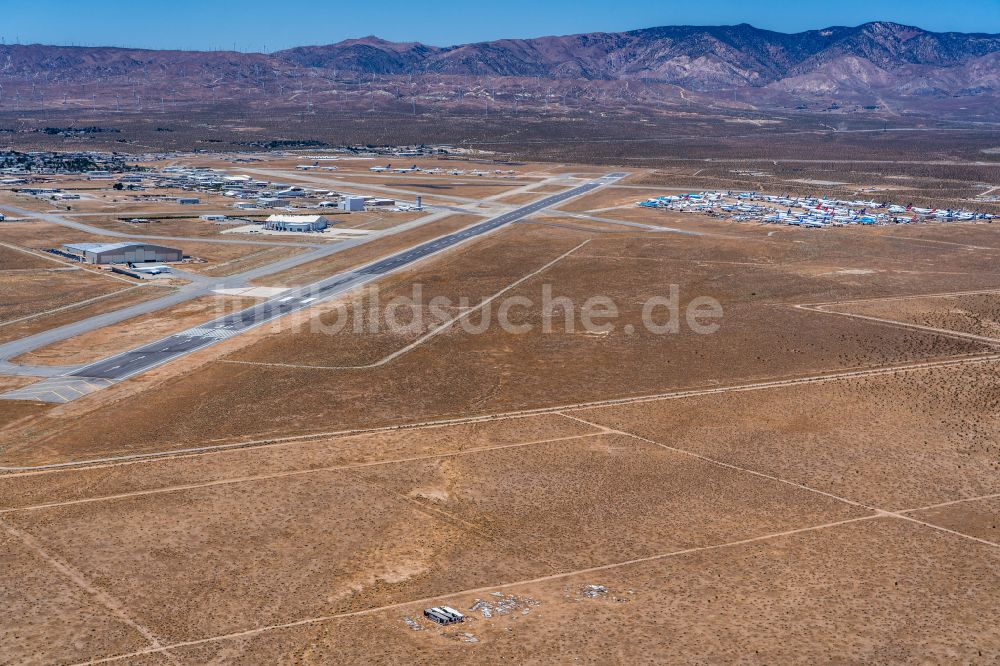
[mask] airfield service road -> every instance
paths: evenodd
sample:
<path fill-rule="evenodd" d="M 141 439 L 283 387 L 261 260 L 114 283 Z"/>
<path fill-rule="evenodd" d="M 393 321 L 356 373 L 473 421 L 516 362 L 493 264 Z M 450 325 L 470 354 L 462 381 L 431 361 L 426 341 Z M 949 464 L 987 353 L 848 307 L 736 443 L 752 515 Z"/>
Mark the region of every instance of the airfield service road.
<path fill-rule="evenodd" d="M 600 187 L 614 183 L 628 174 L 616 171 L 564 192 L 547 196 L 537 201 L 458 231 L 437 238 L 348 272 L 342 273 L 233 314 L 227 315 L 193 328 L 69 372 L 67 376 L 88 379 L 100 379 L 117 382 L 141 373 L 307 307 L 314 303 L 343 293 L 430 256 L 529 216 Z M 27 399 L 60 403 L 68 401 L 66 392 L 45 392 L 46 381 L 64 384 L 63 378 L 54 378 L 0 395 L 4 399 L 20 400 Z"/>

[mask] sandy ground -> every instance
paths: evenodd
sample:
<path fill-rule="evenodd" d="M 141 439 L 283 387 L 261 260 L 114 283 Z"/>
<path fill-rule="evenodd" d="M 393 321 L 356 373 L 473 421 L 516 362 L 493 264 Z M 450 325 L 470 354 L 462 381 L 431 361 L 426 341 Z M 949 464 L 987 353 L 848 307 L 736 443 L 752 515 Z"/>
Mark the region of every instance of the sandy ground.
<path fill-rule="evenodd" d="M 128 288 L 125 282 L 84 270 L 44 270 L 40 271 L 0 271 L 0 293 L 5 294 L 0 301 L 0 323 L 46 312 L 75 303 L 110 294 Z"/>
<path fill-rule="evenodd" d="M 218 257 L 215 262 L 188 264 L 183 269 L 213 277 L 223 277 L 233 275 L 255 269 L 307 251 L 305 248 L 283 247 L 277 247 L 271 248 L 263 246 L 244 246 L 249 249 L 247 254 L 239 254 L 226 258 Z"/>
<path fill-rule="evenodd" d="M 962 295 L 879 300 L 837 305 L 827 309 L 832 311 L 906 322 L 934 328 L 953 330 L 976 335 L 1000 339 L 1000 292 L 987 293 L 974 293 Z"/>
<path fill-rule="evenodd" d="M 352 329 L 330 334 L 300 327 L 297 334 L 240 338 L 232 344 L 243 349 L 234 359 L 264 363 L 247 365 L 224 362 L 178 367 L 140 385 L 158 388 L 105 405 L 99 398 L 88 414 L 86 400 L 73 409 L 73 420 L 48 419 L 34 446 L 8 457 L 45 461 L 48 456 L 78 458 L 128 451 L 138 444 L 130 433 L 153 417 L 165 421 L 143 440 L 143 448 L 183 447 L 185 442 L 262 435 L 295 434 L 523 409 L 679 389 L 706 387 L 945 358 L 991 351 L 990 344 L 881 323 L 796 309 L 795 304 L 942 287 L 945 282 L 997 282 L 987 274 L 951 275 L 877 272 L 828 275 L 831 263 L 912 267 L 917 261 L 909 255 L 871 257 L 851 250 L 850 238 L 821 234 L 808 236 L 814 243 L 797 243 L 794 237 L 771 238 L 769 243 L 643 234 L 622 237 L 516 224 L 457 255 L 469 260 L 418 267 L 407 278 L 425 285 L 426 294 L 464 295 L 481 298 L 527 274 L 572 246 L 590 238 L 585 246 L 509 293 L 529 299 L 533 306 L 511 310 L 512 323 L 531 325 L 529 333 L 507 334 L 494 324 L 482 330 L 451 327 L 386 366 L 358 371 L 301 367 L 375 358 L 411 338 L 371 338 Z M 647 299 L 666 296 L 670 284 L 677 284 L 679 309 L 702 295 L 717 299 L 725 313 L 717 333 L 702 336 L 682 325 L 676 333 L 660 335 L 646 329 L 641 314 Z M 612 331 L 599 334 L 582 330 L 581 306 L 596 293 L 610 298 L 620 310 Z M 550 285 L 552 297 L 569 298 L 575 312 L 572 331 L 562 324 L 563 317 L 542 317 L 544 285 Z M 307 384 L 316 400 L 287 400 Z M 973 269 L 976 259 L 964 254 L 955 260 Z M 219 348 L 201 358 L 216 359 L 233 347 Z M 527 248 L 550 247 L 533 258 Z M 878 252 L 899 246 L 873 243 Z M 525 259 L 514 272 L 513 256 Z M 545 333 L 545 320 L 553 322 L 553 332 Z M 100 435 L 82 439 L 83 430 Z"/>
<path fill-rule="evenodd" d="M 75 467 L 0 471 L 0 596 L 14 612 L 0 627 L 0 661 L 15 663 L 203 664 L 400 662 L 637 663 L 995 662 L 1000 658 L 1000 499 L 1000 360 L 995 343 L 953 334 L 992 331 L 996 295 L 953 293 L 1000 289 L 993 227 L 969 224 L 949 239 L 928 228 L 818 232 L 787 230 L 627 208 L 596 214 L 707 232 L 704 237 L 658 234 L 551 216 L 542 224 L 515 225 L 382 281 L 385 295 L 401 296 L 420 283 L 426 295 L 479 300 L 503 289 L 532 301 L 511 315 L 531 333 L 448 328 L 381 368 L 349 371 L 286 366 L 369 361 L 413 342 L 429 327 L 394 335 L 315 331 L 334 315 L 336 302 L 290 317 L 63 407 L 0 401 L 0 466 L 77 462 Z M 655 334 L 642 327 L 643 303 L 669 292 L 677 284 L 681 309 L 699 295 L 715 298 L 725 310 L 716 334 Z M 607 333 L 563 329 L 543 334 L 543 323 L 563 318 L 540 307 L 544 286 L 576 308 L 595 294 L 610 297 L 620 312 Z M 443 603 L 466 612 L 467 622 L 443 629 L 421 618 L 422 609 Z M 884 321 L 797 308 L 815 303 Z M 601 205 L 638 191 L 622 188 L 588 204 Z M 551 165 L 548 174 L 577 171 L 568 165 Z"/>
<path fill-rule="evenodd" d="M 149 283 L 143 285 L 131 286 L 121 283 L 121 289 L 100 297 L 93 301 L 70 307 L 47 314 L 41 314 L 19 321 L 0 326 L 0 342 L 21 338 L 42 331 L 85 319 L 94 315 L 119 309 L 140 302 L 157 298 L 169 294 L 172 289 Z"/>
<path fill-rule="evenodd" d="M 26 252 L 12 247 L 0 246 L 0 272 L 10 271 L 31 270 L 41 270 L 58 268 L 62 266 L 61 264 L 36 255 L 32 253 Z"/>
<path fill-rule="evenodd" d="M 14 389 L 36 381 L 36 378 L 28 376 L 16 376 L 0 375 L 0 391 L 6 391 Z"/>
<path fill-rule="evenodd" d="M 539 191 L 533 191 L 507 195 L 496 198 L 496 202 L 514 205 L 522 205 L 533 201 L 540 197 Z"/>
<path fill-rule="evenodd" d="M 207 296 L 188 301 L 165 311 L 159 311 L 140 316 L 41 348 L 15 358 L 13 362 L 29 365 L 76 365 L 95 361 L 144 344 L 253 305 L 258 299 L 220 296 Z"/>
<path fill-rule="evenodd" d="M 429 239 L 464 228 L 481 219 L 477 216 L 458 214 L 380 239 L 375 240 L 321 259 L 298 266 L 294 268 L 257 279 L 253 283 L 262 286 L 297 286 L 310 283 L 332 275 L 344 270 L 365 264 L 404 248 L 411 247 Z"/>
<path fill-rule="evenodd" d="M 618 206 L 633 206 L 635 203 L 663 193 L 663 190 L 642 190 L 620 187 L 608 187 L 596 192 L 572 200 L 560 206 L 559 209 L 575 212 L 589 211 Z"/>
<path fill-rule="evenodd" d="M 667 407 L 694 420 L 696 405 L 665 399 L 627 408 L 581 410 L 501 421 L 329 438 L 4 478 L 0 490 L 0 550 L 7 562 L 36 561 L 35 572 L 67 574 L 90 614 L 49 590 L 30 632 L 9 633 L 5 654 L 47 662 L 155 650 L 149 657 L 127 656 L 128 663 L 158 663 L 163 648 L 182 662 L 280 659 L 321 662 L 333 653 L 353 661 L 361 644 L 420 663 L 444 657 L 472 659 L 502 649 L 542 663 L 570 656 L 598 660 L 657 655 L 673 659 L 709 654 L 719 659 L 908 658 L 918 655 L 999 655 L 1000 639 L 986 620 L 1000 607 L 996 584 L 997 546 L 971 539 L 996 522 L 993 500 L 911 512 L 952 485 L 945 468 L 926 459 L 925 472 L 905 484 L 919 491 L 899 499 L 890 517 L 879 517 L 883 498 L 863 494 L 898 485 L 883 472 L 895 470 L 904 478 L 913 464 L 892 459 L 848 487 L 830 487 L 820 466 L 789 470 L 787 459 L 816 459 L 799 435 L 771 437 L 773 448 L 736 446 L 746 457 L 730 458 L 717 446 L 705 451 L 693 430 L 655 418 Z M 443 631 L 422 620 L 416 633 L 402 621 L 442 602 L 469 612 L 469 622 Z M 838 415 L 818 414 L 805 403 L 802 413 L 843 432 L 843 441 L 828 441 L 833 459 L 854 436 Z M 65 626 L 105 622 L 109 615 L 124 627 L 100 632 L 103 640 L 72 640 Z M 495 601 L 502 594 L 514 609 L 485 616 L 472 609 L 478 599 Z M 4 571 L 0 588 L 17 580 L 20 604 L 33 597 L 14 565 Z M 828 382 L 815 389 L 825 404 L 857 389 Z M 745 435 L 744 418 L 760 418 L 761 408 L 747 407 L 746 416 L 726 421 L 734 435 Z M 882 389 L 895 395 L 913 379 L 885 376 Z M 746 394 L 766 406 L 782 402 L 769 389 Z M 904 430 L 879 450 L 912 441 Z M 954 493 L 960 499 L 988 488 L 969 486 Z M 709 422 L 712 441 L 728 438 Z M 876 403 L 888 418 L 898 405 Z M 962 383 L 968 371 L 940 383 Z M 894 627 L 869 636 L 868 627 Z M 776 423 L 767 433 L 792 431 Z M 924 398 L 912 390 L 914 408 Z"/>
<path fill-rule="evenodd" d="M 610 663 L 656 661 L 687 662 L 813 663 L 827 661 L 987 661 L 998 655 L 998 637 L 981 623 L 982 614 L 997 612 L 995 557 L 989 549 L 944 539 L 912 525 L 879 519 L 729 548 L 685 554 L 611 570 L 496 588 L 495 593 L 515 596 L 520 608 L 487 619 L 477 615 L 461 626 L 441 630 L 425 622 L 414 632 L 402 620 L 420 616 L 420 604 L 203 643 L 171 652 L 185 663 L 203 663 L 214 658 L 252 662 L 289 660 L 302 663 L 359 662 L 375 652 L 386 659 L 425 664 L 447 661 L 486 662 L 498 652 L 519 663 Z M 479 599 L 494 600 L 489 589 L 450 596 L 446 601 L 466 612 Z M 585 588 L 602 583 L 609 592 L 593 599 L 584 595 Z M 969 596 L 955 597 L 948 594 L 952 585 L 969 586 Z M 158 664 L 161 654 L 136 663 Z"/>
<path fill-rule="evenodd" d="M 123 238 L 108 236 L 98 236 L 81 231 L 43 222 L 0 224 L 0 242 L 7 242 L 34 249 L 58 248 L 65 243 L 80 242 L 120 242 Z M 178 247 L 187 255 L 196 258 L 199 262 L 182 264 L 183 268 L 195 271 L 205 271 L 213 269 L 217 265 L 229 262 L 258 253 L 262 248 L 262 244 L 223 244 L 184 240 L 174 243 L 163 241 L 158 242 Z"/>

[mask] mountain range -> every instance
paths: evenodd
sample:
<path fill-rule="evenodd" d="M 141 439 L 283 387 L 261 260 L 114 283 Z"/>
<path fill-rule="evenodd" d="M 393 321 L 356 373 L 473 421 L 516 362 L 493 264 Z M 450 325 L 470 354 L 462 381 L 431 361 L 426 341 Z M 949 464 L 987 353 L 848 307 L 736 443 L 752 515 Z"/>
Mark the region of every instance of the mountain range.
<path fill-rule="evenodd" d="M 19 104 L 75 100 L 84 103 L 114 89 L 117 100 L 126 95 L 158 99 L 168 96 L 205 100 L 210 95 L 232 99 L 283 95 L 289 90 L 320 89 L 346 81 L 383 85 L 385 80 L 426 81 L 432 78 L 459 86 L 464 79 L 482 86 L 520 80 L 546 81 L 562 90 L 586 85 L 592 90 L 607 82 L 628 82 L 640 86 L 673 86 L 710 96 L 730 90 L 761 90 L 760 95 L 827 96 L 904 99 L 977 96 L 1000 93 L 1000 34 L 936 32 L 889 22 L 874 22 L 855 27 L 834 27 L 791 34 L 760 29 L 746 24 L 713 27 L 673 26 L 619 32 L 504 40 L 440 47 L 417 43 L 394 43 L 371 36 L 322 46 L 304 46 L 267 54 L 213 51 L 181 51 L 35 45 L 0 45 L 0 109 L 16 94 Z"/>
<path fill-rule="evenodd" d="M 391 75 L 438 74 L 508 77 L 535 77 L 598 80 L 641 80 L 671 83 L 699 90 L 766 85 L 815 75 L 842 78 L 850 76 L 877 84 L 891 84 L 893 79 L 918 92 L 940 88 L 953 93 L 997 85 L 1000 68 L 1000 34 L 937 33 L 888 22 L 874 22 L 855 27 L 839 27 L 789 34 L 759 29 L 747 24 L 713 27 L 673 26 L 614 33 L 594 33 L 530 39 L 512 39 L 439 48 L 417 43 L 394 43 L 371 37 L 324 46 L 298 47 L 273 54 L 277 60 L 302 67 Z M 911 83 L 916 76 L 927 79 L 922 85 Z"/>

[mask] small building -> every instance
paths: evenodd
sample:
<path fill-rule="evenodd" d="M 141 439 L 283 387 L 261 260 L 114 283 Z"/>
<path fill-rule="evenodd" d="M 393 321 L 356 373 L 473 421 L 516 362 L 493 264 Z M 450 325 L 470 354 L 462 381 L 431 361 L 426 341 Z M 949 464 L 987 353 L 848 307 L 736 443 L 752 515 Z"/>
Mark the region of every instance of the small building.
<path fill-rule="evenodd" d="M 364 197 L 354 196 L 344 196 L 340 202 L 340 209 L 349 212 L 362 212 L 365 208 L 365 201 Z"/>
<path fill-rule="evenodd" d="M 329 222 L 326 217 L 319 215 L 270 215 L 265 222 L 265 229 L 278 231 L 299 232 L 310 232 L 321 231 L 329 226 Z"/>
<path fill-rule="evenodd" d="M 241 201 L 233 204 L 233 208 L 241 210 L 250 210 L 258 208 L 257 203 L 245 201 Z"/>
<path fill-rule="evenodd" d="M 81 261 L 93 264 L 116 264 L 158 262 L 177 262 L 183 260 L 183 250 L 145 243 L 131 242 L 121 243 L 71 243 L 63 245 L 64 249 L 69 253 L 79 257 Z"/>
<path fill-rule="evenodd" d="M 425 617 L 441 625 L 448 625 L 463 622 L 465 617 L 462 613 L 448 606 L 427 608 L 423 612 Z"/>
<path fill-rule="evenodd" d="M 176 200 L 178 204 L 187 205 L 195 205 L 200 204 L 200 199 L 196 197 L 178 197 Z"/>

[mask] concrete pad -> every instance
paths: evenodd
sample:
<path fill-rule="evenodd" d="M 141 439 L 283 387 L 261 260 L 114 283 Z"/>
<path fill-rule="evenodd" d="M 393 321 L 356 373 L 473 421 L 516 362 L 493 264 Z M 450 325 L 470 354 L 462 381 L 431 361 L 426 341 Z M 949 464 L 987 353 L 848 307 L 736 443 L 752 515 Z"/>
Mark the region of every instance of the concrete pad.
<path fill-rule="evenodd" d="M 107 379 L 99 378 L 69 377 L 52 377 L 15 390 L 0 394 L 0 399 L 11 400 L 37 401 L 61 404 L 69 402 L 88 394 L 110 386 L 113 382 Z"/>
<path fill-rule="evenodd" d="M 212 290 L 214 294 L 259 298 L 270 298 L 285 292 L 289 288 L 263 287 L 250 287 L 246 288 L 224 288 Z"/>

